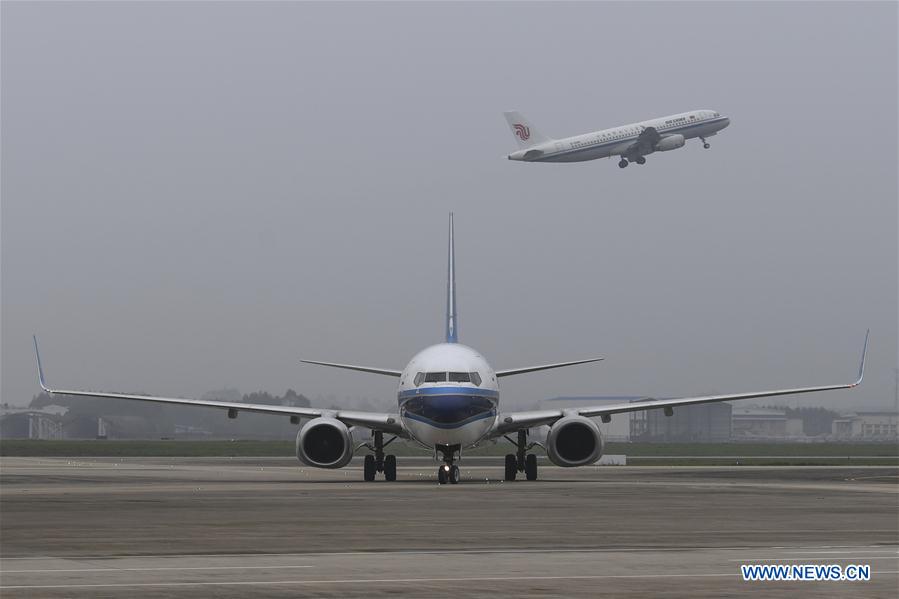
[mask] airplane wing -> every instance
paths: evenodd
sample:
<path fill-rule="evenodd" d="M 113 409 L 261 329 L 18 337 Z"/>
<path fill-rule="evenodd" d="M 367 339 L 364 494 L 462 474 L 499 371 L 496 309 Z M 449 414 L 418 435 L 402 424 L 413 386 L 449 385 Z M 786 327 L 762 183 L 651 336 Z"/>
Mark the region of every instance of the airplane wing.
<path fill-rule="evenodd" d="M 519 368 L 496 371 L 495 373 L 497 377 L 503 377 L 544 370 L 564 367 L 600 361 L 605 358 L 594 358 L 565 362 L 548 364 Z"/>
<path fill-rule="evenodd" d="M 349 426 L 361 426 L 398 435 L 405 434 L 397 414 L 322 409 L 221 401 L 162 397 L 145 395 L 57 389 L 51 388 L 46 382 L 35 336 L 34 343 L 37 361 L 40 386 L 47 394 L 143 401 L 165 404 L 224 409 L 235 415 L 242 411 L 305 418 L 314 418 L 325 416 L 336 418 Z"/>
<path fill-rule="evenodd" d="M 799 394 L 851 388 L 858 386 L 863 378 L 869 330 L 865 338 L 857 379 L 851 383 L 759 391 L 742 393 L 663 399 L 652 399 L 599 406 L 558 410 L 540 410 L 524 412 L 514 412 L 500 414 L 495 435 L 497 436 L 521 429 L 550 424 L 567 415 L 578 415 L 590 418 L 600 417 L 605 420 L 613 414 L 632 412 L 651 409 L 663 409 L 670 410 L 676 407 L 716 402 Z"/>
<path fill-rule="evenodd" d="M 627 149 L 626 154 L 629 155 L 640 156 L 652 153 L 657 143 L 661 140 L 661 136 L 655 128 L 650 126 L 644 128 L 637 138 Z"/>

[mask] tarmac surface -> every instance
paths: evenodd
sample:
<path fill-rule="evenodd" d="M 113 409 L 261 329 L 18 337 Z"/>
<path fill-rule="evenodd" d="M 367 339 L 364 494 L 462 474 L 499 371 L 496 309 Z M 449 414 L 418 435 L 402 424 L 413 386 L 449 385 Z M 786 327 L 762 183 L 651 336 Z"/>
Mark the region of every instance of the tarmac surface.
<path fill-rule="evenodd" d="M 0 464 L 0 596 L 13 597 L 458 597 L 462 596 L 757 597 L 896 597 L 899 592 L 899 467 L 594 467 L 562 469 L 541 464 L 539 481 L 501 482 L 502 462 L 491 458 L 464 460 L 462 484 L 439 486 L 435 480 L 436 465 L 429 460 L 401 458 L 398 482 L 363 483 L 360 463 L 335 472 L 303 468 L 292 458 L 3 458 Z M 740 575 L 740 564 L 870 564 L 870 582 L 745 582 Z"/>

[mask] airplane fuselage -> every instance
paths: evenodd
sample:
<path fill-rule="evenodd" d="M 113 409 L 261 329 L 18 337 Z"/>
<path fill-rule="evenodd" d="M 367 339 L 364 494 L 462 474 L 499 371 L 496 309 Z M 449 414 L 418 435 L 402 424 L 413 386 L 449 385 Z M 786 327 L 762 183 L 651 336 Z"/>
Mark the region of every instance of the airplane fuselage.
<path fill-rule="evenodd" d="M 711 137 L 731 123 L 729 118 L 711 110 L 698 110 L 649 120 L 562 139 L 552 140 L 517 151 L 508 155 L 509 160 L 536 162 L 579 162 L 614 156 L 626 156 L 645 128 L 653 127 L 662 138 L 680 135 L 685 139 Z M 649 152 L 642 152 L 642 155 L 664 150 L 654 149 Z"/>
<path fill-rule="evenodd" d="M 457 343 L 441 343 L 427 348 L 416 354 L 402 372 L 397 393 L 399 412 L 404 426 L 413 440 L 426 447 L 448 446 L 469 447 L 484 439 L 493 429 L 498 412 L 499 392 L 496 374 L 484 357 L 470 347 Z"/>

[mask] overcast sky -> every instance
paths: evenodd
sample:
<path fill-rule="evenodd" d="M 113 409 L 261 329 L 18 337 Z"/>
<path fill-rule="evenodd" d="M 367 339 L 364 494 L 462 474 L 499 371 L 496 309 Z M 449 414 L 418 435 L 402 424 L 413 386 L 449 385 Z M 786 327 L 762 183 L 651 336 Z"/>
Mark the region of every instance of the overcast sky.
<path fill-rule="evenodd" d="M 49 381 L 58 386 L 189 396 L 224 387 L 347 397 L 395 398 L 395 379 L 298 364 L 299 357 L 401 368 L 416 351 L 443 338 L 447 212 L 455 210 L 460 341 L 478 348 L 497 369 L 601 355 L 603 363 L 503 380 L 503 401 L 528 403 L 558 395 L 641 394 L 667 396 L 847 382 L 855 376 L 865 328 L 872 328 L 867 379 L 859 389 L 787 400 L 793 405 L 892 406 L 897 348 L 897 3 L 498 4 L 2 3 L 2 400 L 20 405 L 38 391 L 30 335 L 38 333 Z M 560 137 L 694 109 L 719 110 L 733 121 L 704 151 L 699 141 L 621 171 L 613 159 L 571 164 L 525 164 L 505 159 L 517 146 L 500 112 L 518 108 L 546 135 Z"/>

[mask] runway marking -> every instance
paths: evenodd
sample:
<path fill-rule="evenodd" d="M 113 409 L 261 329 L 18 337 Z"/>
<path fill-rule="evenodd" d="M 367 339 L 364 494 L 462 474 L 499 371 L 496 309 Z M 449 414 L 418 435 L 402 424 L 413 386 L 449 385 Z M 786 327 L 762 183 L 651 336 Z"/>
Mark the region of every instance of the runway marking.
<path fill-rule="evenodd" d="M 5 574 L 20 573 L 90 572 L 116 572 L 133 571 L 137 572 L 148 571 L 183 571 L 206 570 L 228 570 L 279 569 L 310 568 L 316 567 L 313 565 L 283 565 L 279 566 L 219 566 L 197 567 L 160 567 L 138 568 L 93 568 L 71 569 L 38 569 L 16 570 L 0 570 Z"/>
<path fill-rule="evenodd" d="M 876 550 L 872 551 L 865 551 L 867 550 L 859 551 L 850 550 L 840 551 L 789 551 L 786 553 L 797 554 L 804 554 L 808 555 L 819 554 L 851 554 L 880 553 L 884 551 L 884 548 L 879 551 Z"/>
<path fill-rule="evenodd" d="M 832 545 L 800 546 L 766 546 L 748 545 L 735 547 L 707 546 L 654 547 L 592 547 L 570 548 L 500 548 L 441 550 L 382 550 L 345 552 L 273 553 L 229 553 L 207 554 L 194 553 L 184 554 L 136 554 L 80 556 L 36 556 L 0 557 L 0 561 L 13 560 L 80 560 L 103 559 L 147 559 L 216 557 L 221 558 L 271 557 L 280 556 L 288 557 L 303 556 L 307 557 L 320 556 L 371 556 L 394 555 L 440 555 L 471 554 L 521 554 L 544 553 L 583 553 L 705 551 L 758 551 L 768 549 L 800 550 L 805 549 L 878 549 L 886 552 L 898 545 L 864 545 L 860 546 Z"/>
<path fill-rule="evenodd" d="M 112 583 L 49 585 L 1 585 L 0 589 L 10 590 L 21 589 L 90 588 L 132 587 L 171 587 L 194 586 L 237 586 L 260 585 L 279 585 L 294 584 L 298 585 L 325 584 L 363 584 L 394 583 L 453 582 L 491 582 L 560 580 L 634 579 L 648 578 L 699 577 L 741 577 L 739 572 L 727 573 L 689 574 L 601 575 L 541 576 L 489 577 L 412 578 L 374 579 L 339 579 L 264 581 L 228 581 L 133 583 Z"/>
<path fill-rule="evenodd" d="M 113 588 L 136 587 L 178 587 L 201 586 L 259 586 L 294 585 L 374 584 L 465 582 L 505 582 L 528 581 L 571 580 L 632 579 L 679 578 L 706 578 L 719 577 L 738 578 L 742 576 L 739 572 L 724 573 L 688 574 L 602 575 L 540 576 L 494 577 L 413 578 L 377 579 L 345 579 L 262 581 L 200 582 L 120 583 L 45 585 L 16 585 L 0 586 L 0 589 L 11 590 L 36 589 Z M 897 574 L 899 570 L 892 571 L 875 571 L 871 574 Z"/>
<path fill-rule="evenodd" d="M 801 557 L 788 558 L 780 557 L 773 558 L 769 556 L 762 557 L 748 557 L 740 559 L 728 559 L 729 562 L 739 562 L 746 563 L 752 561 L 762 563 L 768 563 L 788 561 L 815 561 L 815 558 Z M 899 559 L 899 556 L 864 556 L 862 559 L 866 561 L 870 560 L 889 559 L 895 560 Z M 826 559 L 832 559 L 847 560 L 854 559 L 848 556 L 843 558 L 823 558 Z"/>

